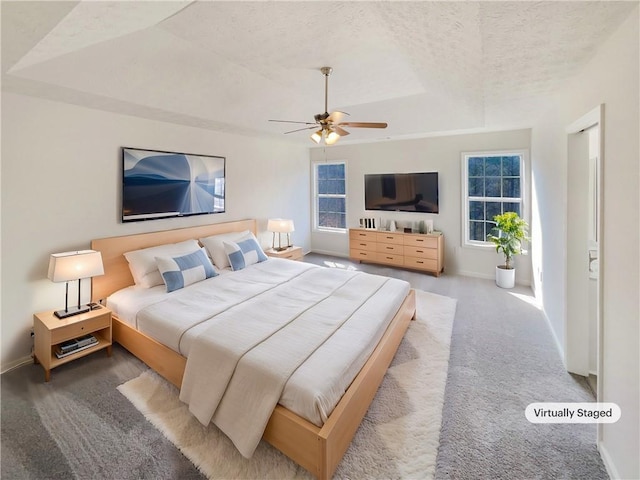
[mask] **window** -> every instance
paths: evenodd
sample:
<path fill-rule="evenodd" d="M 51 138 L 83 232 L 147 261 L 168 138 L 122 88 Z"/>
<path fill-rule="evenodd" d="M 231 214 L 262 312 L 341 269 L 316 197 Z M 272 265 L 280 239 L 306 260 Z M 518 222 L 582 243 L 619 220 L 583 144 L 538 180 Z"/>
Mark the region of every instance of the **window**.
<path fill-rule="evenodd" d="M 344 162 L 335 162 L 333 163 L 318 163 L 314 164 L 314 174 L 315 196 L 314 206 L 315 228 L 323 230 L 345 231 L 346 227 L 346 166 Z"/>
<path fill-rule="evenodd" d="M 464 197 L 463 219 L 465 235 L 465 245 L 494 245 L 486 241 L 488 235 L 496 225 L 493 219 L 495 215 L 512 211 L 523 217 L 524 167 L 525 152 L 509 152 L 507 153 L 481 153 L 463 154 L 463 173 L 462 177 Z"/>

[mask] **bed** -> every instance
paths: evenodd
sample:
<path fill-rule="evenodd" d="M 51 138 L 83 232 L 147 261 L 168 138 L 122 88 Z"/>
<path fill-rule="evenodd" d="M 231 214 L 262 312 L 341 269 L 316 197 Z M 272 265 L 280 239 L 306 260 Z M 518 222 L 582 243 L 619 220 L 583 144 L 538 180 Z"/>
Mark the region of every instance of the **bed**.
<path fill-rule="evenodd" d="M 367 410 L 408 326 L 410 320 L 415 314 L 415 293 L 410 289 L 405 298 L 400 300 L 399 306 L 389 325 L 381 334 L 381 338 L 351 384 L 323 423 L 319 426 L 306 419 L 293 408 L 278 404 L 268 418 L 268 422 L 262 438 L 320 479 L 331 478 Z M 231 232 L 250 231 L 256 233 L 256 220 L 239 221 L 174 230 L 94 240 L 91 247 L 102 252 L 105 275 L 92 279 L 92 297 L 94 301 L 102 300 L 134 283 L 128 264 L 123 254 L 133 250 Z M 187 360 L 175 346 L 169 347 L 141 331 L 124 318 L 119 318 L 117 314 L 113 317 L 113 339 L 179 388 L 183 385 Z"/>

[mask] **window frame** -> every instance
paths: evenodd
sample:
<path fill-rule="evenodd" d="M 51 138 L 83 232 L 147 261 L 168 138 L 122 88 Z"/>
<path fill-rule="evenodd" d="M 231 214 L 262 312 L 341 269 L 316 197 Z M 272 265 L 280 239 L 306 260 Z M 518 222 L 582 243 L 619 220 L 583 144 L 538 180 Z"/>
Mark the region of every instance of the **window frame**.
<path fill-rule="evenodd" d="M 528 208 L 528 194 L 529 190 L 528 177 L 528 150 L 524 149 L 514 149 L 512 150 L 476 151 L 461 153 L 461 201 L 462 205 L 461 212 L 461 221 L 462 225 L 461 232 L 461 243 L 463 247 L 468 248 L 486 249 L 491 248 L 495 249 L 495 244 L 487 241 L 470 240 L 469 220 L 469 200 L 475 198 L 481 201 L 494 201 L 514 203 L 520 203 L 520 217 L 524 219 L 528 222 L 529 215 Z M 471 157 L 494 157 L 497 156 L 520 156 L 520 195 L 519 200 L 515 197 L 479 197 L 469 196 L 468 159 Z"/>
<path fill-rule="evenodd" d="M 326 161 L 316 161 L 312 163 L 313 172 L 312 179 L 313 183 L 312 187 L 313 197 L 313 230 L 316 232 L 331 233 L 346 234 L 348 230 L 347 210 L 348 188 L 348 173 L 347 162 L 343 160 L 336 160 Z M 318 194 L 318 165 L 340 165 L 344 166 L 344 172 L 345 194 Z M 319 223 L 319 198 L 344 198 L 345 206 L 345 228 L 339 228 L 320 226 Z"/>

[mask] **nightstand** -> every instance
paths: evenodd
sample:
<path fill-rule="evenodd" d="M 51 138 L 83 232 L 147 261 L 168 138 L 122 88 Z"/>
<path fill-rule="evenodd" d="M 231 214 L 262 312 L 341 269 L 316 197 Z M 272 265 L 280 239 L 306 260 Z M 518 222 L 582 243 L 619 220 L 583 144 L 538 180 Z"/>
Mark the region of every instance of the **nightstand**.
<path fill-rule="evenodd" d="M 55 316 L 53 311 L 42 312 L 34 315 L 34 332 L 35 338 L 34 363 L 40 363 L 45 371 L 45 382 L 49 382 L 51 369 L 92 353 L 106 348 L 108 356 L 111 356 L 112 336 L 111 310 L 101 306 L 88 312 L 62 319 Z M 56 346 L 66 341 L 81 337 L 91 333 L 99 342 L 86 348 L 67 355 L 61 358 L 56 357 Z"/>
<path fill-rule="evenodd" d="M 297 246 L 293 246 L 281 251 L 278 251 L 271 249 L 266 250 L 265 253 L 268 256 L 278 258 L 284 258 L 294 260 L 302 260 L 303 254 L 302 247 Z"/>

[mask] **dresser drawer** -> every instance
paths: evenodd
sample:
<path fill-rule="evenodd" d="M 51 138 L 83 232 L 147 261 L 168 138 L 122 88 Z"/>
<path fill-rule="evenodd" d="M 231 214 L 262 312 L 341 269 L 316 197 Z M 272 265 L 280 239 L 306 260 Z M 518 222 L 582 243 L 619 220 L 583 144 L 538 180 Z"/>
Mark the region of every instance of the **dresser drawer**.
<path fill-rule="evenodd" d="M 386 233 L 377 233 L 377 242 L 382 243 L 390 244 L 403 245 L 403 234 L 399 233 L 398 234 L 390 233 L 384 232 Z"/>
<path fill-rule="evenodd" d="M 377 255 L 375 251 L 368 251 L 355 249 L 351 248 L 349 254 L 350 258 L 358 259 L 363 260 L 375 261 L 377 257 Z"/>
<path fill-rule="evenodd" d="M 437 271 L 437 260 L 433 259 L 426 259 L 414 257 L 404 257 L 404 266 L 410 268 L 424 270 L 433 271 Z"/>
<path fill-rule="evenodd" d="M 378 263 L 399 266 L 404 266 L 404 259 L 403 255 L 388 253 L 382 253 L 378 252 L 376 255 L 376 260 Z"/>
<path fill-rule="evenodd" d="M 350 239 L 351 241 L 358 240 L 364 240 L 374 242 L 376 242 L 377 232 L 375 231 L 360 230 L 354 229 L 349 230 Z"/>
<path fill-rule="evenodd" d="M 81 321 L 58 327 L 51 330 L 51 344 L 54 345 L 70 339 L 79 337 L 86 334 L 94 332 L 103 328 L 109 328 L 110 326 L 111 316 L 109 311 L 103 315 L 94 318 Z"/>
<path fill-rule="evenodd" d="M 404 255 L 408 257 L 416 257 L 422 259 L 437 259 L 438 250 L 434 248 L 420 247 L 408 246 L 404 246 Z"/>
<path fill-rule="evenodd" d="M 419 235 L 404 235 L 404 245 L 413 246 L 421 246 L 434 249 L 438 247 L 438 238 L 433 236 Z"/>
<path fill-rule="evenodd" d="M 350 249 L 355 249 L 373 252 L 375 252 L 378 244 L 374 241 L 364 240 L 353 240 L 353 238 L 350 242 Z"/>
<path fill-rule="evenodd" d="M 404 246 L 402 245 L 393 244 L 377 243 L 377 252 L 384 253 L 402 255 L 404 254 Z"/>

